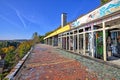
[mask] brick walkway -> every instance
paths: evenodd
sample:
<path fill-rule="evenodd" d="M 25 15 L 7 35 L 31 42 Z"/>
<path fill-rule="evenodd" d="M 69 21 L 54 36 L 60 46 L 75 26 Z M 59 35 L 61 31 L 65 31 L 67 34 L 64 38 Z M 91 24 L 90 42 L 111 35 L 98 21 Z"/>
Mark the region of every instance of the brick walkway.
<path fill-rule="evenodd" d="M 85 57 L 77 55 L 76 55 L 73 53 L 67 52 L 63 50 L 57 49 L 55 50 L 58 52 L 60 52 L 58 53 L 65 57 L 72 59 L 74 59 L 80 62 L 81 64 L 82 62 L 82 65 L 86 66 L 88 71 L 91 72 L 92 71 L 93 73 L 94 71 L 97 76 L 97 79 L 100 80 L 120 80 L 120 65 L 118 68 L 116 67 L 111 66 L 114 64 L 111 64 L 107 65 L 109 64 L 101 60 L 91 59 L 89 57 Z"/>
<path fill-rule="evenodd" d="M 74 59 L 73 59 L 66 57 L 60 53 L 61 52 L 51 47 L 46 45 L 39 44 L 35 46 L 35 48 L 29 57 L 24 66 L 24 67 L 19 74 L 19 77 L 18 75 L 17 80 L 98 80 L 97 74 L 94 72 L 89 70 L 88 67 L 84 66 L 83 63 L 79 62 Z"/>

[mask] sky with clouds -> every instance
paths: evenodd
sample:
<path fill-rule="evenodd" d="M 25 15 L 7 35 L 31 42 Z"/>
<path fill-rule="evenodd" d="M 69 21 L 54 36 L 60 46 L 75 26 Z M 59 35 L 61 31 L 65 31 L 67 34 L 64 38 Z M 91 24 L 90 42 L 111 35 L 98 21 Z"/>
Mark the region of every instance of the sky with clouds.
<path fill-rule="evenodd" d="M 60 24 L 61 13 L 65 12 L 66 14 L 67 12 L 67 21 L 69 22 L 75 19 L 81 15 L 85 14 L 95 9 L 100 6 L 100 0 L 0 0 L 0 40 L 4 40 L 19 39 L 29 39 L 31 38 L 33 33 L 36 32 L 38 32 L 39 35 L 43 35 L 47 32 L 51 31 L 57 28 Z"/>

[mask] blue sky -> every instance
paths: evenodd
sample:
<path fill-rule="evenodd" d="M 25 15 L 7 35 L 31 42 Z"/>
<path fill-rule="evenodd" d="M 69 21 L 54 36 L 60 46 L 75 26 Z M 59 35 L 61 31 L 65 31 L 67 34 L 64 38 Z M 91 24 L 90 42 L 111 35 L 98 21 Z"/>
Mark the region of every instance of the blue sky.
<path fill-rule="evenodd" d="M 61 13 L 63 13 L 63 12 L 67 13 L 67 21 L 69 22 L 75 19 L 79 16 L 83 14 L 85 14 L 95 9 L 100 6 L 100 0 L 0 0 L 0 40 L 13 39 L 29 39 L 31 38 L 33 33 L 36 32 L 38 32 L 39 35 L 43 35 L 47 32 L 55 29 L 59 26 L 61 22 L 60 23 Z"/>

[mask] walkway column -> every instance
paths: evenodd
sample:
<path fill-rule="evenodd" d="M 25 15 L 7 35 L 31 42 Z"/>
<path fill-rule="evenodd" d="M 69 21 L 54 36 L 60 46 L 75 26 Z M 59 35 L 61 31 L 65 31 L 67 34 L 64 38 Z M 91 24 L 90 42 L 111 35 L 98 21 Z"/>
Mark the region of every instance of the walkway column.
<path fill-rule="evenodd" d="M 61 35 L 59 38 L 59 48 L 61 48 Z"/>
<path fill-rule="evenodd" d="M 48 46 L 48 38 L 46 39 L 47 43 L 46 43 Z"/>
<path fill-rule="evenodd" d="M 72 34 L 73 38 L 73 53 L 75 49 L 75 48 L 74 44 L 75 46 L 74 39 L 74 30 L 73 32 L 73 36 Z"/>
<path fill-rule="evenodd" d="M 62 34 L 61 37 L 61 49 L 63 49 L 62 44 Z"/>
<path fill-rule="evenodd" d="M 51 38 L 49 38 L 49 45 L 51 45 Z"/>
<path fill-rule="evenodd" d="M 68 46 L 67 41 L 67 33 L 66 36 L 66 51 L 67 49 L 67 44 Z"/>
<path fill-rule="evenodd" d="M 47 39 L 47 46 L 48 44 L 48 37 Z"/>
<path fill-rule="evenodd" d="M 77 31 L 77 51 L 79 55 L 79 28 Z"/>
<path fill-rule="evenodd" d="M 92 33 L 91 31 L 92 39 L 92 57 L 94 57 L 94 48 L 95 50 L 94 46 L 95 48 L 94 43 L 94 34 L 93 29 L 94 31 L 94 27 L 95 26 L 91 25 L 91 29 Z"/>
<path fill-rule="evenodd" d="M 50 45 L 50 41 L 48 37 L 48 45 Z"/>
<path fill-rule="evenodd" d="M 44 39 L 44 43 L 46 44 L 46 39 Z"/>
<path fill-rule="evenodd" d="M 103 27 L 103 53 L 104 61 L 106 61 L 107 60 L 106 55 L 106 35 L 105 26 L 105 22 L 102 23 Z"/>
<path fill-rule="evenodd" d="M 86 42 L 85 31 L 85 27 L 83 30 L 84 34 L 83 32 L 83 46 L 84 50 L 83 53 L 85 56 L 86 46 Z"/>
<path fill-rule="evenodd" d="M 45 39 L 45 44 L 47 44 L 47 39 Z"/>
<path fill-rule="evenodd" d="M 69 34 L 69 52 L 70 50 L 70 45 L 71 47 L 70 38 L 71 40 L 70 35 L 70 31 Z"/>
<path fill-rule="evenodd" d="M 52 37 L 52 46 L 54 46 L 54 37 Z"/>

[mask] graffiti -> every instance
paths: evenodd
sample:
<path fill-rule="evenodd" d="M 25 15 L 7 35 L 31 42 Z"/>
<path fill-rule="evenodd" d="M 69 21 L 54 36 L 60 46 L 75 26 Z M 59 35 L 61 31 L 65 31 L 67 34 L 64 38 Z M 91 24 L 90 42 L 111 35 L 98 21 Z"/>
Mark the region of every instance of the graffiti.
<path fill-rule="evenodd" d="M 80 22 L 78 21 L 74 21 L 76 22 L 71 23 L 71 27 L 73 28 L 78 26 L 79 24 L 80 26 Z"/>
<path fill-rule="evenodd" d="M 112 1 L 101 7 L 93 11 L 88 14 L 87 14 L 84 16 L 71 23 L 71 28 L 74 28 L 80 26 L 82 24 L 89 22 L 98 18 L 100 18 L 107 15 L 120 10 L 120 0 L 112 0 Z"/>
<path fill-rule="evenodd" d="M 97 32 L 96 35 L 96 49 L 97 57 L 102 59 L 103 57 L 103 32 Z"/>
<path fill-rule="evenodd" d="M 91 51 L 92 49 L 92 40 L 93 36 L 90 32 L 88 35 L 88 50 Z"/>
<path fill-rule="evenodd" d="M 120 9 L 120 1 L 118 1 L 112 4 L 107 5 L 109 6 L 104 6 L 101 8 L 100 9 L 99 13 L 100 11 L 100 17 L 102 17 L 108 14 L 110 14 L 118 10 L 119 7 Z"/>
<path fill-rule="evenodd" d="M 94 11 L 87 16 L 87 21 L 86 22 L 92 21 L 93 20 L 97 18 L 99 18 L 99 12 L 100 11 L 96 10 Z"/>

